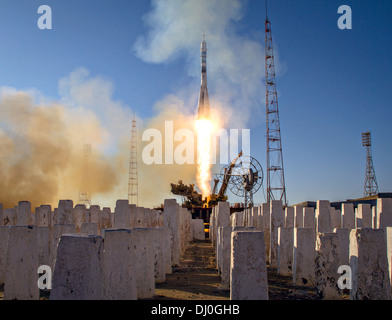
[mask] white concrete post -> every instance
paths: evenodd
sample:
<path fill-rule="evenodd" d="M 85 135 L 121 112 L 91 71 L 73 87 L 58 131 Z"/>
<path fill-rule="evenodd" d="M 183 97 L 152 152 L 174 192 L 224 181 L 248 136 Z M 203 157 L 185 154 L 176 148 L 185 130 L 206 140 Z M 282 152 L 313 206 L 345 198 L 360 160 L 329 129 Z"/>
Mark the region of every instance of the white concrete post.
<path fill-rule="evenodd" d="M 293 276 L 293 270 L 294 238 L 294 227 L 282 227 L 278 229 L 279 239 L 278 254 L 277 269 L 277 273 L 284 276 Z"/>
<path fill-rule="evenodd" d="M 304 227 L 304 223 L 303 206 L 294 206 L 295 225 L 295 227 Z"/>
<path fill-rule="evenodd" d="M 358 204 L 357 213 L 357 222 L 359 222 L 359 225 L 357 225 L 357 228 L 372 228 L 372 215 L 371 208 L 370 204 Z"/>
<path fill-rule="evenodd" d="M 144 299 L 153 297 L 155 293 L 155 281 L 154 258 L 155 247 L 154 244 L 154 237 L 152 229 L 146 228 L 132 228 L 133 232 L 135 233 L 136 260 L 136 265 L 137 271 L 136 275 L 137 293 L 138 299 Z"/>
<path fill-rule="evenodd" d="M 377 228 L 380 229 L 384 229 L 384 231 L 386 227 L 392 227 L 392 198 L 378 198 L 377 201 Z"/>
<path fill-rule="evenodd" d="M 384 229 L 359 228 L 351 230 L 350 237 L 350 264 L 352 276 L 352 290 L 350 290 L 350 300 L 391 300 L 391 286 L 388 267 L 386 237 Z"/>
<path fill-rule="evenodd" d="M 58 220 L 58 224 L 66 225 L 67 224 L 73 224 L 74 219 L 73 216 L 73 201 L 71 200 L 60 200 L 58 206 L 57 210 Z"/>
<path fill-rule="evenodd" d="M 294 207 L 289 207 L 289 206 L 285 208 L 285 223 L 284 227 L 289 228 L 293 228 L 295 224 L 295 216 Z"/>
<path fill-rule="evenodd" d="M 102 270 L 103 250 L 103 242 L 102 237 L 96 235 L 74 234 L 64 234 L 60 239 L 57 252 L 57 256 L 52 279 L 52 289 L 50 295 L 50 300 L 101 300 L 103 297 L 103 274 Z"/>
<path fill-rule="evenodd" d="M 339 275 L 338 270 L 341 265 L 340 253 L 341 251 L 339 237 L 337 233 L 319 233 L 316 242 L 316 257 L 315 261 L 316 269 L 316 278 L 315 276 L 318 298 L 326 300 L 336 300 L 341 298 L 342 291 L 338 286 Z"/>
<path fill-rule="evenodd" d="M 11 226 L 9 229 L 9 237 L 6 262 L 5 273 L 4 300 L 39 300 L 39 289 L 37 285 L 38 274 L 37 273 L 38 267 L 37 240 L 36 227 L 32 226 Z M 17 218 L 21 217 L 26 218 L 27 209 Z M 18 219 L 20 223 L 22 219 Z"/>
<path fill-rule="evenodd" d="M 270 267 L 277 268 L 278 243 L 278 228 L 284 227 L 284 212 L 282 206 L 282 202 L 279 200 L 272 200 L 270 204 L 271 220 L 271 224 L 270 231 L 271 229 L 270 248 L 270 258 L 269 256 Z"/>
<path fill-rule="evenodd" d="M 136 267 L 135 259 L 136 260 L 134 232 L 130 229 L 107 229 L 105 232 L 104 246 L 103 263 L 103 299 L 108 300 L 137 300 Z"/>
<path fill-rule="evenodd" d="M 350 231 L 355 228 L 355 217 L 354 208 L 352 203 L 342 203 L 342 228 L 350 229 L 348 230 Z"/>
<path fill-rule="evenodd" d="M 31 203 L 27 201 L 19 201 L 17 208 L 17 216 L 16 225 L 21 226 L 23 226 L 32 225 L 31 212 Z"/>
<path fill-rule="evenodd" d="M 9 230 L 10 226 L 0 226 L 0 284 L 4 284 L 5 278 L 6 260 L 7 256 L 7 252 L 9 235 Z"/>
<path fill-rule="evenodd" d="M 266 253 L 266 262 L 269 263 L 270 251 L 270 246 L 271 240 L 270 235 L 271 237 L 270 227 L 271 229 L 270 223 L 271 225 L 270 216 L 270 208 L 268 204 L 264 202 L 261 206 L 261 212 L 263 227 L 262 232 L 263 230 L 265 243 Z"/>
<path fill-rule="evenodd" d="M 264 237 L 263 232 L 258 232 L 234 231 L 232 233 L 231 244 L 231 264 L 230 287 L 230 300 L 268 300 L 268 292 L 267 271 L 266 267 Z"/>
<path fill-rule="evenodd" d="M 314 229 L 310 228 L 294 228 L 294 252 L 293 275 L 293 284 L 301 286 L 315 286 L 315 240 Z"/>
<path fill-rule="evenodd" d="M 326 200 L 319 200 L 318 202 L 317 200 L 316 217 L 316 231 L 322 233 L 331 232 L 332 230 L 331 226 L 330 209 L 330 202 Z"/>

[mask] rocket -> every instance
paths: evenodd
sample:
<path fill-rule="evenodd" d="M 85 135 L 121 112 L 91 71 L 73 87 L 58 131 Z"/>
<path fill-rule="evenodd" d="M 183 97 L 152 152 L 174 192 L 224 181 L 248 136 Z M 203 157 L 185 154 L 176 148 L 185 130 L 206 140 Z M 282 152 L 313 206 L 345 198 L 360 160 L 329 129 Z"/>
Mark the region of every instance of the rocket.
<path fill-rule="evenodd" d="M 208 92 L 207 85 L 207 44 L 205 39 L 205 35 L 203 33 L 203 40 L 201 44 L 201 85 L 198 104 L 198 120 L 210 120 L 210 108 Z"/>

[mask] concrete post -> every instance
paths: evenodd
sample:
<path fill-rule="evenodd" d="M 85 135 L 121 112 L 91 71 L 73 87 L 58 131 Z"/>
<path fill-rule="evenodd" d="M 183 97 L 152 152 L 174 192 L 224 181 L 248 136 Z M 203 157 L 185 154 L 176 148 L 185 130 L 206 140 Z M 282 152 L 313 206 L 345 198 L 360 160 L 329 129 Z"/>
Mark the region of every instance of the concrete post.
<path fill-rule="evenodd" d="M 67 224 L 73 224 L 74 219 L 73 218 L 73 201 L 71 200 L 60 200 L 58 206 L 57 212 L 58 218 L 58 224 L 66 225 Z"/>
<path fill-rule="evenodd" d="M 387 257 L 389 272 L 389 276 L 391 287 L 391 291 L 392 289 L 392 227 L 387 227 L 386 230 L 387 248 Z"/>
<path fill-rule="evenodd" d="M 349 247 L 350 247 L 349 243 L 350 235 L 350 231 L 347 229 L 334 229 L 334 234 L 335 232 L 338 236 L 340 251 L 340 255 L 341 265 L 349 265 Z"/>
<path fill-rule="evenodd" d="M 51 225 L 51 206 L 49 205 L 41 205 L 40 207 L 36 209 L 36 225 L 39 227 L 50 227 Z"/>
<path fill-rule="evenodd" d="M 303 226 L 305 228 L 311 228 L 315 230 L 316 227 L 315 216 L 314 208 L 310 207 L 304 207 L 303 210 L 303 215 L 304 219 Z"/>
<path fill-rule="evenodd" d="M 271 228 L 270 223 L 271 225 L 270 216 L 270 208 L 268 204 L 264 202 L 261 206 L 261 212 L 263 227 L 262 232 L 263 230 L 265 243 L 266 253 L 266 262 L 269 263 L 270 251 L 270 242 L 271 244 L 270 232 Z"/>
<path fill-rule="evenodd" d="M 4 219 L 3 208 L 3 204 L 0 204 L 0 226 L 4 226 Z"/>
<path fill-rule="evenodd" d="M 271 268 L 277 268 L 278 241 L 278 228 L 284 227 L 284 212 L 282 206 L 282 202 L 279 200 L 273 200 L 270 204 L 271 219 L 271 223 L 270 254 L 269 260 Z"/>
<path fill-rule="evenodd" d="M 171 231 L 172 264 L 174 265 L 178 265 L 180 261 L 180 209 L 175 199 L 165 199 L 164 204 L 164 223 L 165 227 L 170 229 Z"/>
<path fill-rule="evenodd" d="M 103 299 L 108 300 L 137 300 L 136 267 L 135 260 L 136 260 L 134 232 L 130 229 L 107 229 L 105 232 L 104 246 L 103 263 Z"/>
<path fill-rule="evenodd" d="M 9 234 L 9 230 L 10 226 L 0 226 L 0 284 L 4 284 L 5 280 L 6 264 L 7 253 Z"/>
<path fill-rule="evenodd" d="M 357 224 L 357 228 L 372 228 L 372 215 L 371 208 L 370 204 L 358 204 L 357 213 L 357 217 L 359 224 L 358 226 Z"/>
<path fill-rule="evenodd" d="M 89 221 L 87 222 L 93 223 L 97 223 L 98 225 L 99 220 L 100 210 L 100 206 L 98 205 L 91 205 L 89 209 Z"/>
<path fill-rule="evenodd" d="M 230 288 L 230 300 L 268 300 L 268 288 L 266 262 L 264 252 L 265 252 L 264 237 L 263 232 L 256 232 L 236 231 L 232 233 L 231 244 L 231 265 Z"/>
<path fill-rule="evenodd" d="M 76 226 L 72 224 L 66 225 L 59 225 L 57 224 L 52 227 L 50 234 L 50 246 L 49 255 L 50 265 L 52 269 L 53 270 L 55 263 L 57 248 L 60 239 L 62 235 L 67 234 L 71 234 L 76 233 Z"/>
<path fill-rule="evenodd" d="M 228 290 L 230 286 L 230 270 L 231 262 L 230 264 L 231 248 L 231 239 L 232 227 L 221 227 L 222 242 L 221 271 L 221 289 L 226 290 Z"/>
<path fill-rule="evenodd" d="M 295 216 L 294 207 L 286 207 L 285 210 L 285 227 L 288 228 L 293 228 L 295 224 Z"/>
<path fill-rule="evenodd" d="M 96 235 L 74 234 L 68 234 L 61 236 L 58 247 L 56 261 L 52 281 L 52 289 L 50 295 L 50 300 L 99 300 L 103 298 L 103 274 L 102 270 L 103 248 L 103 244 L 102 237 Z"/>
<path fill-rule="evenodd" d="M 293 284 L 301 286 L 315 286 L 315 240 L 314 229 L 310 228 L 294 228 L 294 252 L 293 275 Z"/>
<path fill-rule="evenodd" d="M 284 228 L 282 227 L 278 229 L 279 240 L 278 253 L 277 269 L 277 273 L 284 276 L 293 276 L 293 264 L 294 242 L 294 227 L 286 227 Z"/>
<path fill-rule="evenodd" d="M 99 224 L 90 222 L 86 222 L 81 224 L 80 233 L 85 234 L 98 235 L 98 225 Z"/>
<path fill-rule="evenodd" d="M 304 227 L 304 223 L 303 206 L 294 206 L 295 225 L 295 227 Z"/>
<path fill-rule="evenodd" d="M 152 229 L 146 228 L 136 228 L 132 229 L 135 234 L 136 260 L 136 273 L 137 295 L 138 299 L 144 299 L 153 297 L 155 293 L 155 281 L 154 258 L 155 247 L 154 244 L 154 235 Z"/>
<path fill-rule="evenodd" d="M 78 204 L 74 207 L 73 212 L 73 223 L 76 227 L 76 230 L 79 234 L 82 223 L 89 222 L 88 211 L 85 206 L 86 205 L 80 204 Z"/>
<path fill-rule="evenodd" d="M 384 231 L 386 227 L 392 227 L 392 198 L 380 198 L 378 199 L 377 200 L 377 228 L 380 229 L 384 229 Z"/>
<path fill-rule="evenodd" d="M 327 233 L 332 231 L 331 225 L 330 210 L 330 202 L 326 200 L 319 200 L 318 202 L 317 200 L 316 217 L 316 231 L 322 233 Z"/>
<path fill-rule="evenodd" d="M 205 240 L 204 223 L 205 222 L 201 219 L 192 219 L 191 222 L 192 236 L 194 240 Z"/>
<path fill-rule="evenodd" d="M 38 277 L 37 273 L 38 267 L 37 240 L 36 227 L 32 226 L 11 226 L 9 229 L 9 237 L 6 262 L 5 273 L 4 300 L 39 300 L 39 289 L 37 285 L 37 281 Z M 26 222 L 27 218 L 26 215 L 28 206 L 19 211 L 18 219 L 19 223 Z"/>
<path fill-rule="evenodd" d="M 352 203 L 342 203 L 342 228 L 350 229 L 348 230 L 350 231 L 353 229 L 355 229 L 355 217 L 354 208 Z"/>
<path fill-rule="evenodd" d="M 129 201 L 127 200 L 117 200 L 116 202 L 114 218 L 114 222 L 113 227 L 116 228 L 126 228 L 130 227 L 130 210 Z"/>
<path fill-rule="evenodd" d="M 316 267 L 316 283 L 318 298 L 326 300 L 336 300 L 341 298 L 342 290 L 339 289 L 338 284 L 338 280 L 341 275 L 337 272 L 341 264 L 340 253 L 341 251 L 339 237 L 337 233 L 319 233 L 316 242 L 316 257 L 315 261 Z"/>
<path fill-rule="evenodd" d="M 17 208 L 17 216 L 16 225 L 19 226 L 23 226 L 32 225 L 31 212 L 31 203 L 27 201 L 19 201 Z"/>
<path fill-rule="evenodd" d="M 363 229 L 353 229 L 350 234 L 350 264 L 352 276 L 352 290 L 350 290 L 350 300 L 391 300 L 391 287 L 388 267 L 386 237 L 384 229 L 361 228 Z"/>
<path fill-rule="evenodd" d="M 340 210 L 336 210 L 334 207 L 330 207 L 329 210 L 330 210 L 331 224 L 331 228 L 333 229 L 337 228 L 341 228 L 341 214 Z"/>

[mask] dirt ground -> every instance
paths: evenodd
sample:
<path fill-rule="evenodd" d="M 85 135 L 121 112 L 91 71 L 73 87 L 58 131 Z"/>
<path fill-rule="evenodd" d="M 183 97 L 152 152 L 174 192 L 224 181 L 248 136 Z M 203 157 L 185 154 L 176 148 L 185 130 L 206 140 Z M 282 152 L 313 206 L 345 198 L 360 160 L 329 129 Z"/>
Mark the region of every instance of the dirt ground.
<path fill-rule="evenodd" d="M 220 280 L 216 266 L 214 250 L 210 241 L 193 241 L 187 249 L 181 261 L 179 266 L 173 267 L 173 273 L 167 276 L 165 283 L 156 285 L 156 295 L 153 300 L 228 300 L 230 296 L 230 292 L 219 288 L 220 284 Z M 269 291 L 269 300 L 314 300 L 318 299 L 315 287 L 302 287 L 291 285 L 291 277 L 278 276 L 275 269 L 267 267 Z"/>

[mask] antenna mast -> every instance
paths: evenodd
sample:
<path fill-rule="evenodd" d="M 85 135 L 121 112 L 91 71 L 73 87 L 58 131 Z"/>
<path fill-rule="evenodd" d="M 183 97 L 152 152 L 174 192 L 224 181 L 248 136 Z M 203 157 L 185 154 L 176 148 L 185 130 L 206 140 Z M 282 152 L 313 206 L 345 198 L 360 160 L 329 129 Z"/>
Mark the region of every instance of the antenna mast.
<path fill-rule="evenodd" d="M 134 114 L 132 124 L 131 136 L 130 153 L 129 172 L 128 195 L 128 199 L 130 204 L 134 204 L 138 205 L 138 178 L 137 155 L 137 130 L 135 112 Z"/>
<path fill-rule="evenodd" d="M 287 205 L 283 162 L 281 136 L 279 116 L 277 91 L 275 70 L 271 26 L 268 16 L 266 16 L 265 25 L 265 74 L 266 88 L 266 144 L 267 166 L 267 203 L 269 203 L 273 200 L 281 200 L 283 205 Z M 266 2 L 266 12 L 267 10 L 267 0 Z"/>

